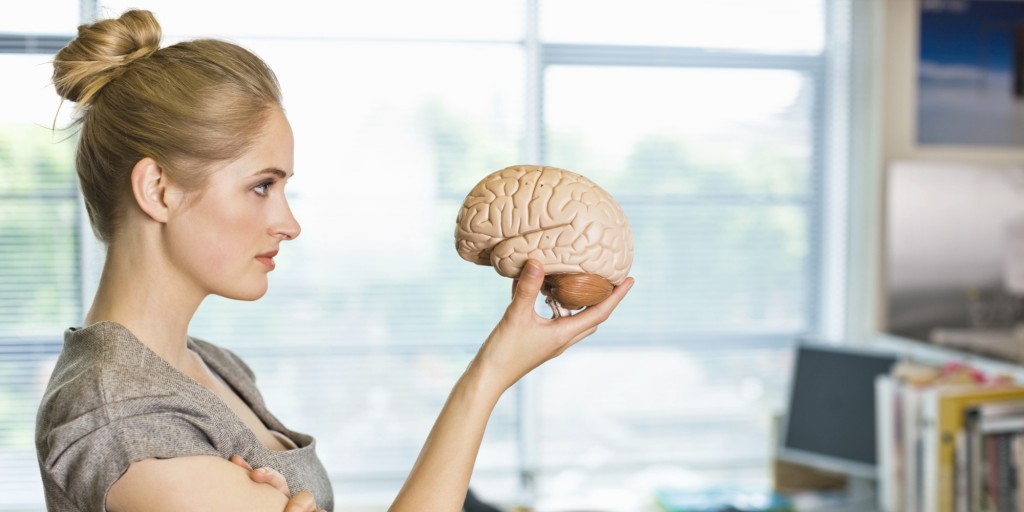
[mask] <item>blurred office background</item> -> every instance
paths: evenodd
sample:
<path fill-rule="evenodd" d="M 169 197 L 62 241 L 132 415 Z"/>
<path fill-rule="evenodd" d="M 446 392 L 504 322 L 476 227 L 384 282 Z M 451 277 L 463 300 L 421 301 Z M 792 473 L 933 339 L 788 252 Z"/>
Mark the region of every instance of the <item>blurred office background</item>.
<path fill-rule="evenodd" d="M 74 132 L 65 130 L 74 111 L 51 90 L 49 58 L 73 36 L 78 23 L 136 7 L 153 10 L 164 27 L 164 43 L 205 36 L 232 39 L 261 55 L 278 74 L 296 139 L 296 174 L 288 189 L 304 234 L 283 247 L 268 295 L 253 304 L 210 298 L 199 311 L 191 332 L 239 352 L 253 367 L 272 410 L 293 429 L 313 433 L 335 486 L 337 510 L 384 510 L 400 486 L 449 390 L 508 302 L 511 281 L 460 259 L 453 249 L 454 219 L 464 196 L 482 176 L 518 163 L 554 165 L 584 174 L 614 194 L 631 220 L 635 238 L 635 288 L 611 320 L 587 341 L 534 373 L 504 396 L 490 422 L 473 478 L 473 488 L 486 501 L 554 510 L 600 506 L 609 510 L 644 510 L 654 488 L 721 484 L 768 487 L 775 440 L 772 419 L 784 407 L 795 339 L 843 340 L 862 329 L 871 264 L 853 269 L 871 201 L 851 200 L 865 185 L 872 147 L 858 138 L 873 116 L 863 106 L 871 89 L 858 84 L 858 40 L 870 38 L 872 2 L 844 0 L 762 0 L 589 2 L 582 0 L 311 1 L 39 0 L 0 4 L 0 386 L 0 510 L 43 510 L 43 498 L 33 446 L 34 411 L 67 327 L 81 324 L 104 260 L 78 196 L 73 166 Z"/>

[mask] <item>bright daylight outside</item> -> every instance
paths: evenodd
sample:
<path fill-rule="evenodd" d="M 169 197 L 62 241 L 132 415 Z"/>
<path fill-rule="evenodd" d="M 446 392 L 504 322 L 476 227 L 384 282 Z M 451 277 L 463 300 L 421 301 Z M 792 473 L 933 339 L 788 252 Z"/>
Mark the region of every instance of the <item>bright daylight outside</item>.
<path fill-rule="evenodd" d="M 603 503 L 615 510 L 646 510 L 652 490 L 670 483 L 696 485 L 727 474 L 746 487 L 765 486 L 774 438 L 773 422 L 783 406 L 792 340 L 820 329 L 824 134 L 825 0 L 594 3 L 577 0 L 318 2 L 246 2 L 243 17 L 234 2 L 184 1 L 98 2 L 100 16 L 115 16 L 130 6 L 153 10 L 164 28 L 164 43 L 205 36 L 231 39 L 263 57 L 279 78 L 296 141 L 295 175 L 287 190 L 303 236 L 282 247 L 267 295 L 254 303 L 209 297 L 191 324 L 191 334 L 232 349 L 252 366 L 269 407 L 292 429 L 317 436 L 317 450 L 332 479 L 337 510 L 383 510 L 398 491 L 451 387 L 507 305 L 511 281 L 460 259 L 453 246 L 454 218 L 466 194 L 483 175 L 521 163 L 550 165 L 582 173 L 614 195 L 629 218 L 635 239 L 634 290 L 597 334 L 527 377 L 502 398 L 489 423 L 471 487 L 486 500 L 557 511 Z M 104 261 L 78 194 L 74 168 L 73 104 L 62 104 L 49 83 L 51 54 L 26 47 L 0 58 L 0 265 L 0 510 L 41 510 L 44 506 L 33 440 L 36 408 L 68 327 L 81 325 Z M 80 20 L 79 1 L 30 2 L 0 14 L 0 36 L 16 42 L 51 35 L 70 41 Z"/>

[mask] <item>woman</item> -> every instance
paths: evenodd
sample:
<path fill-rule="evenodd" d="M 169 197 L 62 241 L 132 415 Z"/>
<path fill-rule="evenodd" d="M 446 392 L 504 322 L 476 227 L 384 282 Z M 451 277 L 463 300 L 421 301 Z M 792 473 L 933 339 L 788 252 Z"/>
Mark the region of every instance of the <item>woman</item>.
<path fill-rule="evenodd" d="M 106 261 L 94 301 L 80 328 L 67 329 L 64 347 L 39 410 L 36 442 L 49 510 L 63 511 L 261 510 L 303 509 L 332 509 L 333 499 L 327 475 L 316 455 L 314 438 L 288 429 L 266 409 L 249 368 L 233 353 L 186 334 L 194 313 L 208 294 L 253 301 L 264 294 L 280 245 L 301 233 L 283 192 L 293 168 L 293 139 L 274 74 L 258 57 L 234 44 L 202 39 L 160 49 L 160 26 L 149 12 L 135 10 L 79 28 L 79 36 L 55 56 L 54 82 L 59 95 L 78 104 L 81 129 L 76 168 L 94 232 L 107 246 Z M 575 316 L 554 321 L 537 316 L 533 307 L 543 279 L 543 266 L 531 260 L 518 281 L 511 304 L 455 386 L 391 510 L 454 511 L 461 507 L 487 420 L 500 395 L 525 374 L 596 330 L 623 297 L 633 281 L 617 288 L 608 300 Z M 248 474 L 248 464 L 275 470 Z"/>

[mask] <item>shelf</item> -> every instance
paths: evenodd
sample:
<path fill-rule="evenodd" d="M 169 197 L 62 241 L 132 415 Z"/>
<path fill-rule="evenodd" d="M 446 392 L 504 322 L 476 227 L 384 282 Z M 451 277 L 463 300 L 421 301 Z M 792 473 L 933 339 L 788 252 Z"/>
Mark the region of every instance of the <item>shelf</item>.
<path fill-rule="evenodd" d="M 876 333 L 869 344 L 873 347 L 891 351 L 901 356 L 920 362 L 930 364 L 942 364 L 952 362 L 965 364 L 978 369 L 989 375 L 1006 374 L 1011 376 L 1020 382 L 1024 382 L 1024 363 L 1014 363 L 982 355 L 967 352 L 919 340 L 906 338 L 884 333 Z"/>

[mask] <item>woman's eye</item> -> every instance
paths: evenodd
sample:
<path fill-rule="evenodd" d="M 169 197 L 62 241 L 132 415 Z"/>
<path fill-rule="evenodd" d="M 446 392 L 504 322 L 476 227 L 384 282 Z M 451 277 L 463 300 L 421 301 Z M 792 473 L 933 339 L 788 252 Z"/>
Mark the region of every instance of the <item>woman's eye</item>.
<path fill-rule="evenodd" d="M 265 196 L 268 194 L 270 186 L 272 185 L 272 182 L 268 181 L 259 184 L 253 187 L 253 191 L 260 196 Z"/>

